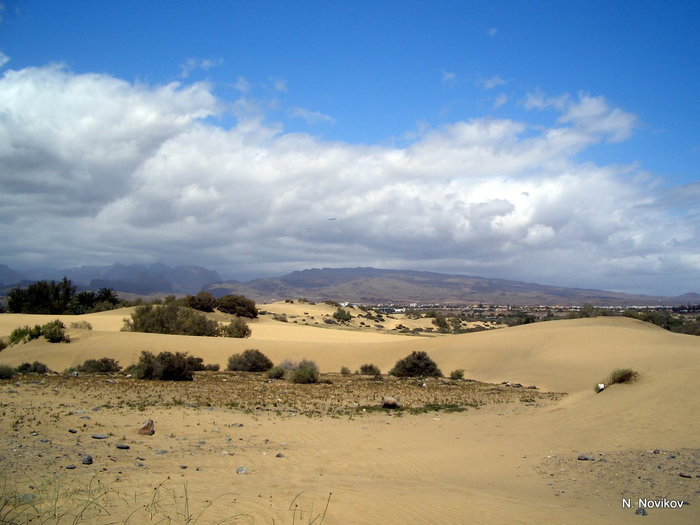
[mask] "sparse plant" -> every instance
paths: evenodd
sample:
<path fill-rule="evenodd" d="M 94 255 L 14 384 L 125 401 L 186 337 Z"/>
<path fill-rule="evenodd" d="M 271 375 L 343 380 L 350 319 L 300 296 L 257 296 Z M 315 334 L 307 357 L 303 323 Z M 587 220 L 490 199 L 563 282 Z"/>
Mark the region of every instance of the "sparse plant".
<path fill-rule="evenodd" d="M 270 370 L 273 366 L 272 361 L 260 351 L 256 349 L 247 349 L 241 354 L 235 354 L 229 357 L 227 370 L 231 371 L 264 372 Z"/>
<path fill-rule="evenodd" d="M 457 370 L 453 370 L 450 374 L 450 379 L 455 380 L 462 380 L 464 377 L 464 370 L 462 369 L 455 369 Z"/>
<path fill-rule="evenodd" d="M 317 383 L 319 379 L 319 371 L 318 367 L 314 361 L 304 359 L 289 373 L 289 380 L 294 383 L 301 384 L 306 384 Z"/>
<path fill-rule="evenodd" d="M 397 362 L 389 374 L 398 377 L 416 377 L 420 376 L 431 377 L 441 377 L 442 373 L 435 362 L 431 359 L 425 351 L 413 351 L 411 354 Z"/>
<path fill-rule="evenodd" d="M 380 370 L 376 365 L 372 364 L 363 364 L 360 368 L 360 374 L 365 375 L 377 376 L 381 375 L 381 371 Z"/>

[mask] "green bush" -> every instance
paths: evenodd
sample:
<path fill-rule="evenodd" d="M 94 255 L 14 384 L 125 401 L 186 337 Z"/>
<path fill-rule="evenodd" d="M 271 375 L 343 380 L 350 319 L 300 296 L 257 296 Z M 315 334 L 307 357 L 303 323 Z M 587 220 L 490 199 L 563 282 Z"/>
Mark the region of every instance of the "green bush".
<path fill-rule="evenodd" d="M 19 327 L 13 330 L 10 335 L 8 340 L 10 345 L 16 345 L 14 344 L 24 343 L 40 337 L 41 335 L 41 325 L 35 325 L 34 328 L 30 328 L 29 326 Z"/>
<path fill-rule="evenodd" d="M 84 373 L 103 374 L 116 373 L 120 372 L 122 368 L 118 363 L 118 362 L 111 358 L 104 357 L 98 360 L 94 359 L 85 360 L 82 364 L 77 367 L 77 371 Z"/>
<path fill-rule="evenodd" d="M 289 373 L 289 378 L 291 382 L 299 384 L 306 384 L 317 383 L 319 379 L 319 369 L 315 362 L 308 360 L 303 360 Z"/>
<path fill-rule="evenodd" d="M 125 319 L 122 330 L 127 331 L 166 334 L 203 336 L 218 336 L 220 331 L 217 322 L 206 318 L 206 316 L 191 309 L 174 304 L 167 304 L 162 306 L 145 305 L 137 307 L 132 313 L 131 319 Z"/>
<path fill-rule="evenodd" d="M 457 370 L 453 370 L 450 374 L 450 379 L 455 380 L 460 380 L 464 378 L 464 370 L 462 369 L 455 369 Z"/>
<path fill-rule="evenodd" d="M 46 364 L 36 361 L 31 364 L 29 363 L 23 363 L 17 367 L 16 371 L 19 373 L 26 373 L 45 374 L 51 371 Z"/>
<path fill-rule="evenodd" d="M 186 353 L 161 352 L 156 356 L 152 353 L 147 351 L 143 351 L 137 364 L 130 369 L 138 379 L 162 380 L 183 381 L 191 381 L 193 377 L 190 367 L 190 362 Z"/>
<path fill-rule="evenodd" d="M 442 373 L 435 362 L 423 351 L 415 351 L 397 362 L 389 374 L 398 377 L 415 377 L 419 376 L 430 377 L 441 377 Z"/>
<path fill-rule="evenodd" d="M 333 318 L 337 321 L 343 323 L 345 323 L 349 322 L 352 318 L 352 316 L 349 311 L 342 309 L 339 305 L 336 311 L 333 315 Z"/>
<path fill-rule="evenodd" d="M 12 379 L 15 373 L 15 369 L 14 368 L 7 365 L 0 365 L 0 379 Z"/>
<path fill-rule="evenodd" d="M 42 334 L 45 338 L 47 340 L 52 343 L 70 342 L 70 338 L 65 334 L 65 325 L 59 320 L 57 319 L 42 326 L 41 329 Z"/>
<path fill-rule="evenodd" d="M 255 302 L 243 296 L 235 295 L 227 295 L 217 299 L 217 308 L 222 312 L 236 315 L 236 316 L 241 317 L 256 318 L 258 315 L 258 311 L 255 305 Z"/>
<path fill-rule="evenodd" d="M 247 349 L 241 354 L 235 354 L 229 357 L 227 370 L 231 371 L 264 372 L 270 370 L 273 366 L 272 361 L 260 351 L 256 349 Z"/>
<path fill-rule="evenodd" d="M 245 321 L 245 320 L 239 317 L 235 317 L 228 325 L 221 326 L 219 330 L 220 335 L 225 337 L 238 338 L 248 338 L 252 334 L 251 330 Z"/>
<path fill-rule="evenodd" d="M 270 379 L 282 379 L 287 371 L 282 367 L 280 366 L 275 366 L 269 370 L 267 374 L 267 378 Z"/>
<path fill-rule="evenodd" d="M 381 371 L 380 370 L 376 365 L 372 364 L 363 364 L 360 368 L 360 374 L 364 375 L 368 375 L 377 376 L 381 375 Z"/>

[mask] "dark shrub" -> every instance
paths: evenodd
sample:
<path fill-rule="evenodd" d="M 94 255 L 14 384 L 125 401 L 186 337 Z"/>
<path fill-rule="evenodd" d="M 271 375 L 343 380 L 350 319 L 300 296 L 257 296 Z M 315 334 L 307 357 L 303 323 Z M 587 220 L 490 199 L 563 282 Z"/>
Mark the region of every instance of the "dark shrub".
<path fill-rule="evenodd" d="M 151 352 L 143 351 L 138 362 L 132 369 L 137 378 L 142 379 L 167 380 L 180 381 L 191 381 L 193 378 L 186 353 L 182 353 L 162 352 L 155 356 Z"/>
<path fill-rule="evenodd" d="M 255 305 L 255 302 L 243 296 L 235 295 L 227 295 L 217 299 L 217 308 L 222 312 L 236 315 L 236 316 L 241 317 L 256 318 L 258 315 L 258 311 Z"/>
<path fill-rule="evenodd" d="M 346 323 L 350 321 L 352 318 L 352 316 L 349 311 L 345 310 L 340 307 L 338 307 L 336 311 L 333 315 L 333 318 L 337 321 L 342 323 Z"/>
<path fill-rule="evenodd" d="M 46 364 L 36 361 L 31 364 L 29 363 L 23 363 L 17 367 L 16 371 L 19 373 L 26 373 L 45 374 L 51 371 Z"/>
<path fill-rule="evenodd" d="M 398 361 L 389 373 L 398 377 L 415 377 L 419 376 L 432 377 L 441 377 L 442 373 L 435 362 L 423 351 L 415 351 L 406 357 Z"/>
<path fill-rule="evenodd" d="M 196 296 L 187 296 L 185 301 L 188 306 L 193 309 L 205 312 L 213 312 L 216 306 L 217 302 L 216 298 L 208 292 L 204 291 L 200 291 Z"/>
<path fill-rule="evenodd" d="M 7 365 L 0 365 L 0 379 L 12 379 L 12 378 L 15 373 L 15 369 Z"/>
<path fill-rule="evenodd" d="M 59 320 L 57 319 L 42 326 L 41 329 L 42 334 L 45 338 L 47 340 L 52 343 L 70 342 L 70 338 L 65 334 L 65 325 Z"/>
<path fill-rule="evenodd" d="M 308 360 L 303 360 L 290 372 L 289 377 L 290 381 L 294 383 L 303 384 L 317 383 L 319 379 L 319 371 L 315 362 Z"/>
<path fill-rule="evenodd" d="M 219 331 L 220 335 L 225 337 L 238 338 L 245 338 L 250 337 L 251 333 L 252 333 L 246 322 L 241 317 L 236 317 L 227 325 L 220 327 Z"/>
<path fill-rule="evenodd" d="M 264 372 L 270 370 L 273 366 L 272 361 L 260 351 L 256 349 L 247 349 L 241 354 L 235 354 L 229 357 L 227 370 L 231 371 Z"/>
<path fill-rule="evenodd" d="M 381 375 L 381 371 L 380 370 L 376 365 L 372 364 L 363 364 L 360 368 L 360 374 L 364 375 L 368 375 L 377 376 Z"/>
<path fill-rule="evenodd" d="M 205 336 L 219 336 L 219 327 L 217 322 L 206 318 L 206 316 L 191 309 L 173 304 L 168 304 L 163 306 L 144 305 L 136 308 L 132 314 L 131 320 L 125 318 L 123 330 L 127 331 L 182 335 Z"/>
<path fill-rule="evenodd" d="M 98 360 L 89 359 L 85 361 L 77 367 L 77 371 L 84 373 L 105 374 L 120 372 L 122 368 L 118 363 L 118 362 L 111 358 L 104 357 Z"/>

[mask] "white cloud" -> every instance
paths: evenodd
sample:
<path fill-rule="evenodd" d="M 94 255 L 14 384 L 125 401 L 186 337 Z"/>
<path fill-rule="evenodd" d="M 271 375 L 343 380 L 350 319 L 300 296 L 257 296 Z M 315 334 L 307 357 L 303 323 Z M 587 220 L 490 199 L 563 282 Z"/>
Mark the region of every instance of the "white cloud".
<path fill-rule="evenodd" d="M 304 267 L 375 265 L 477 274 L 574 285 L 661 292 L 700 289 L 696 239 L 700 221 L 690 194 L 698 194 L 695 186 L 673 192 L 661 191 L 649 177 L 634 177 L 634 166 L 603 166 L 578 162 L 575 155 L 589 146 L 607 140 L 623 140 L 634 128 L 634 116 L 617 109 L 603 98 L 584 95 L 562 99 L 533 96 L 530 107 L 555 109 L 551 124 L 540 129 L 511 119 L 476 119 L 423 130 L 408 147 L 396 147 L 330 142 L 302 133 L 285 133 L 280 124 L 267 124 L 261 110 L 239 113 L 238 124 L 227 131 L 202 119 L 226 106 L 214 97 L 208 84 L 149 86 L 135 85 L 104 75 L 77 75 L 55 66 L 6 72 L 0 80 L 0 235 L 7 265 L 19 267 L 27 263 L 61 265 L 125 262 L 147 259 L 225 267 L 236 275 L 275 274 Z M 330 119 L 327 115 L 296 107 L 299 118 Z M 250 106 L 243 98 L 239 107 Z"/>
<path fill-rule="evenodd" d="M 298 107 L 294 107 L 289 111 L 289 115 L 293 118 L 300 118 L 304 120 L 309 124 L 330 123 L 335 123 L 335 119 L 330 116 L 317 111 L 313 111 L 307 108 Z"/>
<path fill-rule="evenodd" d="M 493 88 L 499 86 L 507 84 L 507 81 L 503 79 L 498 75 L 485 79 L 480 79 L 478 82 L 479 85 L 488 90 Z"/>

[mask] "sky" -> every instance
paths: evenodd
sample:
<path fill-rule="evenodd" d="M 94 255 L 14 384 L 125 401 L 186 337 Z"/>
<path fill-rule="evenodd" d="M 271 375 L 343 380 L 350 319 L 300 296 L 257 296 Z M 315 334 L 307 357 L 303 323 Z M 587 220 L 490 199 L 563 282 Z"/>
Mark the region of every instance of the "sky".
<path fill-rule="evenodd" d="M 469 1 L 121 1 L 117 2 L 0 0 L 0 263 L 18 269 L 126 263 L 194 264 L 217 270 L 225 278 L 245 280 L 314 267 L 372 267 L 423 270 L 658 295 L 675 295 L 700 289 L 700 1 L 473 2 Z"/>

